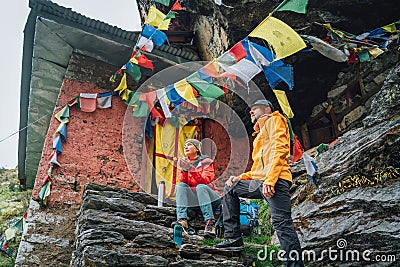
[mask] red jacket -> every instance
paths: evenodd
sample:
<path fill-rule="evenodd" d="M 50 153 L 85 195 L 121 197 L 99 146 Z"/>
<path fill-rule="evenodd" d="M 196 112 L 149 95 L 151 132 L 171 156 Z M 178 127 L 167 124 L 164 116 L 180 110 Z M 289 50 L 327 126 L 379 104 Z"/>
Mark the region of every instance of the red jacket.
<path fill-rule="evenodd" d="M 179 182 L 183 182 L 185 183 L 194 190 L 198 184 L 203 184 L 207 185 L 211 188 L 217 192 L 217 190 L 214 183 L 215 167 L 213 160 L 207 156 L 203 155 L 197 159 L 191 162 L 193 166 L 190 170 L 185 170 L 181 169 L 179 173 Z"/>

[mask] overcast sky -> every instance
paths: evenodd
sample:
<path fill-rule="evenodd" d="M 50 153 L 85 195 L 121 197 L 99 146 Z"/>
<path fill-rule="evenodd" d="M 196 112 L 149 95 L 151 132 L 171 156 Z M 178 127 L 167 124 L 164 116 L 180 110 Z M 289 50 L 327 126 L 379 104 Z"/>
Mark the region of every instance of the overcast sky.
<path fill-rule="evenodd" d="M 21 75 L 21 70 L 23 43 L 23 31 L 26 20 L 29 13 L 29 0 L 14 0 L 9 2 L 0 9 L 0 26 L 1 40 L 0 44 L 2 55 L 0 66 L 0 97 L 1 101 L 0 110 L 0 167 L 13 168 L 17 166 L 18 135 L 19 123 L 19 111 Z M 117 1 L 105 0 L 54 0 L 52 1 L 62 6 L 71 8 L 75 11 L 93 19 L 97 19 L 112 25 L 117 26 L 125 30 L 140 30 L 140 20 L 136 5 L 136 0 L 121 0 Z M 6 140 L 2 140 L 15 133 L 17 133 Z"/>

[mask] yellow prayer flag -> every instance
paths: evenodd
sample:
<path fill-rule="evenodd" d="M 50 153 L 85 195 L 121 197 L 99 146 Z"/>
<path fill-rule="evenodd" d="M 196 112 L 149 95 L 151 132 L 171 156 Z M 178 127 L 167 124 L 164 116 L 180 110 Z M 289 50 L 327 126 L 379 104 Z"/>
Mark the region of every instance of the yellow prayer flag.
<path fill-rule="evenodd" d="M 393 33 L 391 32 L 396 32 L 396 27 L 395 23 L 391 23 L 391 24 L 386 25 L 382 27 L 381 28 L 387 31 Z"/>
<path fill-rule="evenodd" d="M 5 232 L 5 234 L 4 232 L 7 241 L 8 241 L 15 237 L 16 235 L 17 229 L 15 228 L 8 228 Z"/>
<path fill-rule="evenodd" d="M 68 123 L 69 121 L 69 106 L 67 105 L 65 105 L 63 109 L 62 109 L 58 112 L 55 114 L 55 117 L 59 122 L 64 123 Z"/>
<path fill-rule="evenodd" d="M 122 99 L 123 100 L 125 101 L 129 99 L 129 97 L 132 92 L 131 90 L 127 89 L 126 89 L 122 91 L 121 90 L 120 95 Z"/>
<path fill-rule="evenodd" d="M 286 95 L 285 91 L 279 90 L 273 90 L 274 93 L 277 98 L 277 99 L 282 110 L 289 118 L 293 118 L 294 116 L 294 114 L 291 108 Z"/>
<path fill-rule="evenodd" d="M 277 57 L 273 60 L 275 61 L 289 56 L 306 47 L 306 45 L 301 37 L 289 26 L 280 20 L 271 16 L 269 16 L 257 26 L 249 35 L 249 36 L 261 38 L 267 41 L 272 47 Z"/>
<path fill-rule="evenodd" d="M 127 89 L 126 73 L 125 72 L 122 78 L 120 83 L 117 88 L 114 89 L 115 92 L 121 92 L 126 89 Z"/>
<path fill-rule="evenodd" d="M 168 19 L 164 20 L 166 17 L 166 15 L 159 10 L 154 6 L 150 6 L 148 14 L 144 23 L 147 24 L 151 25 L 158 28 L 160 30 L 168 30 L 168 29 L 171 19 Z"/>
<path fill-rule="evenodd" d="M 196 106 L 198 106 L 198 102 L 195 96 L 193 91 L 193 87 L 186 81 L 186 78 L 175 83 L 174 86 L 178 94 L 184 99 L 190 103 Z"/>
<path fill-rule="evenodd" d="M 345 37 L 344 33 L 338 30 L 333 29 L 331 25 L 328 22 L 327 24 L 323 24 L 324 27 L 331 32 L 335 33 L 337 35 L 341 38 L 344 38 Z"/>
<path fill-rule="evenodd" d="M 132 57 L 129 61 L 134 64 L 138 65 L 138 60 L 136 58 Z"/>
<path fill-rule="evenodd" d="M 375 47 L 371 48 L 368 50 L 372 58 L 373 59 L 377 57 L 383 53 L 384 53 L 384 51 L 378 47 Z"/>

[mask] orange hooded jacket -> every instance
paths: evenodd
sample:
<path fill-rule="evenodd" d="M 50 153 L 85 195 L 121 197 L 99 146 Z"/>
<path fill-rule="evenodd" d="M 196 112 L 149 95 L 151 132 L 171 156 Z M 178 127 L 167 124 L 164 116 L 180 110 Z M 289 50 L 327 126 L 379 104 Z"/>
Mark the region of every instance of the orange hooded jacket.
<path fill-rule="evenodd" d="M 240 179 L 245 180 L 264 180 L 263 184 L 266 185 L 274 186 L 278 179 L 281 178 L 292 182 L 292 176 L 288 162 L 290 154 L 290 138 L 289 131 L 286 119 L 277 111 L 272 113 L 258 119 L 258 120 L 254 127 L 255 133 L 257 135 L 253 142 L 253 150 L 252 154 L 253 164 L 250 171 L 240 175 Z"/>

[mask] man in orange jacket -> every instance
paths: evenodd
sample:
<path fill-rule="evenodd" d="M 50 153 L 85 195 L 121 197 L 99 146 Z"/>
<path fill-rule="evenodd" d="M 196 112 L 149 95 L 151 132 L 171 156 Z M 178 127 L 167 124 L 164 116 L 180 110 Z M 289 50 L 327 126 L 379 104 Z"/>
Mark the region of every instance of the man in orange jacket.
<path fill-rule="evenodd" d="M 227 181 L 224 190 L 223 205 L 224 241 L 214 247 L 235 250 L 243 250 L 243 243 L 240 231 L 240 201 L 239 197 L 255 199 L 260 199 L 264 198 L 268 203 L 272 221 L 275 230 L 280 241 L 281 249 L 285 252 L 283 258 L 286 266 L 304 266 L 301 257 L 301 249 L 299 241 L 291 216 L 291 203 L 289 191 L 292 183 L 292 176 L 288 162 L 290 154 L 290 138 L 289 131 L 286 119 L 277 111 L 273 112 L 273 106 L 271 102 L 267 100 L 258 100 L 252 104 L 250 113 L 252 122 L 255 123 L 254 129 L 256 137 L 253 143 L 253 150 L 252 154 L 253 164 L 250 171 L 244 173 L 238 176 L 231 176 Z"/>

